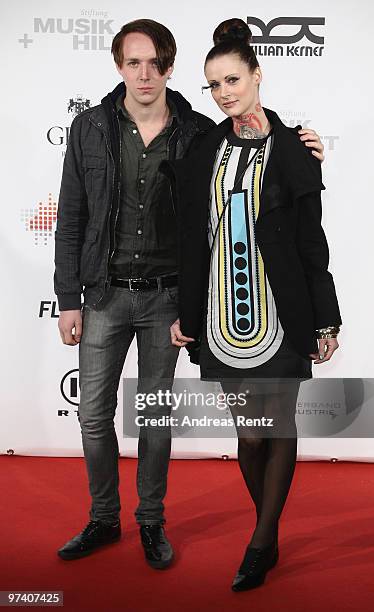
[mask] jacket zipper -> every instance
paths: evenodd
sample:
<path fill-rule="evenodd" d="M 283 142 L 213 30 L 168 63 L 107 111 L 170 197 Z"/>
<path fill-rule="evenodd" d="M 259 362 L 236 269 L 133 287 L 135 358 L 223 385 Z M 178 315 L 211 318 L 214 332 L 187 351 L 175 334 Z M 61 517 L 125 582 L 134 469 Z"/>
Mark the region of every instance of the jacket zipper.
<path fill-rule="evenodd" d="M 172 205 L 173 211 L 176 218 L 176 212 L 175 203 L 172 191 L 170 180 L 169 181 L 169 188 Z M 175 129 L 169 138 L 167 144 L 167 157 L 168 161 L 170 161 L 169 156 L 170 142 L 171 140 L 178 128 L 175 128 Z M 195 138 L 198 133 L 199 137 L 201 135 L 203 136 L 208 133 L 208 130 L 206 130 L 199 132 L 200 131 L 196 131 Z M 217 150 L 217 154 L 218 156 L 218 152 Z"/>
<path fill-rule="evenodd" d="M 108 142 L 107 136 L 104 130 L 101 129 L 100 126 L 92 121 L 93 125 L 103 133 L 105 140 L 107 149 L 112 159 L 114 167 L 112 182 L 112 194 L 110 207 L 109 212 L 108 235 L 108 240 L 109 244 L 107 254 L 107 258 L 106 277 L 104 283 L 104 290 L 99 300 L 92 305 L 94 307 L 101 302 L 105 294 L 108 281 L 108 272 L 110 261 L 112 257 L 114 252 L 114 247 L 111 254 L 110 251 L 110 219 L 113 206 L 113 202 L 115 185 L 114 186 L 115 178 L 115 163 L 113 155 Z M 121 168 L 121 138 L 120 140 L 120 170 Z M 118 207 L 115 220 L 114 229 L 116 224 L 118 215 Z M 120 194 L 120 179 L 118 185 L 119 196 Z M 117 118 L 118 124 L 119 124 L 118 116 Z M 115 231 L 114 234 L 115 237 Z"/>
<path fill-rule="evenodd" d="M 169 158 L 170 156 L 170 144 L 171 140 L 178 129 L 178 127 L 176 127 L 173 131 L 169 138 L 167 142 L 167 160 L 171 161 L 170 160 Z M 169 182 L 169 186 L 171 201 L 174 215 L 176 218 L 176 212 L 174 200 L 171 187 L 170 180 Z"/>
<path fill-rule="evenodd" d="M 116 235 L 115 230 L 116 228 L 120 205 L 121 182 L 122 172 L 122 141 L 120 125 L 119 119 L 116 113 L 116 118 L 120 137 L 119 140 L 119 173 L 117 189 L 118 189 L 118 205 L 115 218 L 113 229 L 113 248 L 110 254 L 110 226 L 109 229 L 109 246 L 108 253 L 107 272 L 106 281 L 107 283 L 109 267 L 116 248 Z"/>

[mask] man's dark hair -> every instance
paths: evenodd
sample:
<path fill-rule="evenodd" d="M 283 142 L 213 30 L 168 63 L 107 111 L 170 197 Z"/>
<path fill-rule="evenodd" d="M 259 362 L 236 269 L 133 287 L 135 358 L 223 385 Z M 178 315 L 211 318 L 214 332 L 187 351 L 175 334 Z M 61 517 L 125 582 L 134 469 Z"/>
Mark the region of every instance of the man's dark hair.
<path fill-rule="evenodd" d="M 152 41 L 155 47 L 159 73 L 163 76 L 169 67 L 173 65 L 177 49 L 175 40 L 170 30 L 163 25 L 155 21 L 148 19 L 138 19 L 125 24 L 113 39 L 111 51 L 113 55 L 115 63 L 121 68 L 124 59 L 123 54 L 123 43 L 125 36 L 131 33 L 141 33 L 149 37 Z"/>

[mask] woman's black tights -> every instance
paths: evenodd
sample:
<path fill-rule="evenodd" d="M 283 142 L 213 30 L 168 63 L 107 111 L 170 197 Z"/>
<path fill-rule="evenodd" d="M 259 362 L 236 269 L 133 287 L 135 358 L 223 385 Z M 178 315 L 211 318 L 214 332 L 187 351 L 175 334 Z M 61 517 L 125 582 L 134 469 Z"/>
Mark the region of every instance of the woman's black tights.
<path fill-rule="evenodd" d="M 256 508 L 257 522 L 250 542 L 251 546 L 262 548 L 272 543 L 278 537 L 278 524 L 291 484 L 295 469 L 297 453 L 297 433 L 295 421 L 296 404 L 300 383 L 296 381 L 278 386 L 279 392 L 262 392 L 257 395 L 246 395 L 246 405 L 230 407 L 236 424 L 238 416 L 251 419 L 262 419 L 260 427 L 237 426 L 238 440 L 238 461 L 243 477 Z M 229 381 L 221 383 L 224 393 L 242 393 L 247 389 L 251 390 L 251 383 Z M 270 425 L 272 418 L 273 426 Z"/>

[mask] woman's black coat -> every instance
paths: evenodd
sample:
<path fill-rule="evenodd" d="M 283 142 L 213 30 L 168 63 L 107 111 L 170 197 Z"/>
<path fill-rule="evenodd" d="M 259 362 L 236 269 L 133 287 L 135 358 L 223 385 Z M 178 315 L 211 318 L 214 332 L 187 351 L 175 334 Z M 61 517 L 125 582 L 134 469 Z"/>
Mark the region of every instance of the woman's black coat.
<path fill-rule="evenodd" d="M 329 252 L 325 234 L 321 225 L 321 190 L 325 189 L 321 179 L 321 165 L 300 140 L 296 129 L 286 127 L 274 111 L 263 109 L 273 129 L 273 142 L 263 179 L 258 217 L 255 226 L 256 240 L 262 256 L 281 324 L 291 343 L 299 354 L 305 357 L 318 351 L 316 329 L 342 324 L 332 275 L 328 272 Z M 232 119 L 228 118 L 209 132 L 197 150 L 191 156 L 176 162 L 163 164 L 163 170 L 171 180 L 179 218 L 179 313 L 181 330 L 184 335 L 198 339 L 201 333 L 208 283 L 210 254 L 207 236 L 211 178 L 217 151 L 226 134 L 232 129 Z"/>

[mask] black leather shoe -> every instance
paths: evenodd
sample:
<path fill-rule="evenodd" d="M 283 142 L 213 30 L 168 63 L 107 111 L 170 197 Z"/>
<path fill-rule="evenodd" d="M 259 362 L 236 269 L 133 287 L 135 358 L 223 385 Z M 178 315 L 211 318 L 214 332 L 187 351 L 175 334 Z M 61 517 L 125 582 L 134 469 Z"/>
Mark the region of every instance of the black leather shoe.
<path fill-rule="evenodd" d="M 163 569 L 169 566 L 173 559 L 173 550 L 171 545 L 167 539 L 162 525 L 142 525 L 140 528 L 141 539 L 145 554 L 146 560 L 151 567 L 157 569 Z"/>
<path fill-rule="evenodd" d="M 232 584 L 232 590 L 237 592 L 251 589 L 260 586 L 264 581 L 268 570 L 275 566 L 279 558 L 278 545 L 276 541 L 267 547 L 262 549 L 248 546 L 244 558 L 237 574 Z"/>
<path fill-rule="evenodd" d="M 120 521 L 114 525 L 108 525 L 99 521 L 95 521 L 91 520 L 82 532 L 75 536 L 57 551 L 58 556 L 65 560 L 70 560 L 75 559 L 89 555 L 95 550 L 100 547 L 114 542 L 119 540 L 121 536 L 121 528 Z"/>

